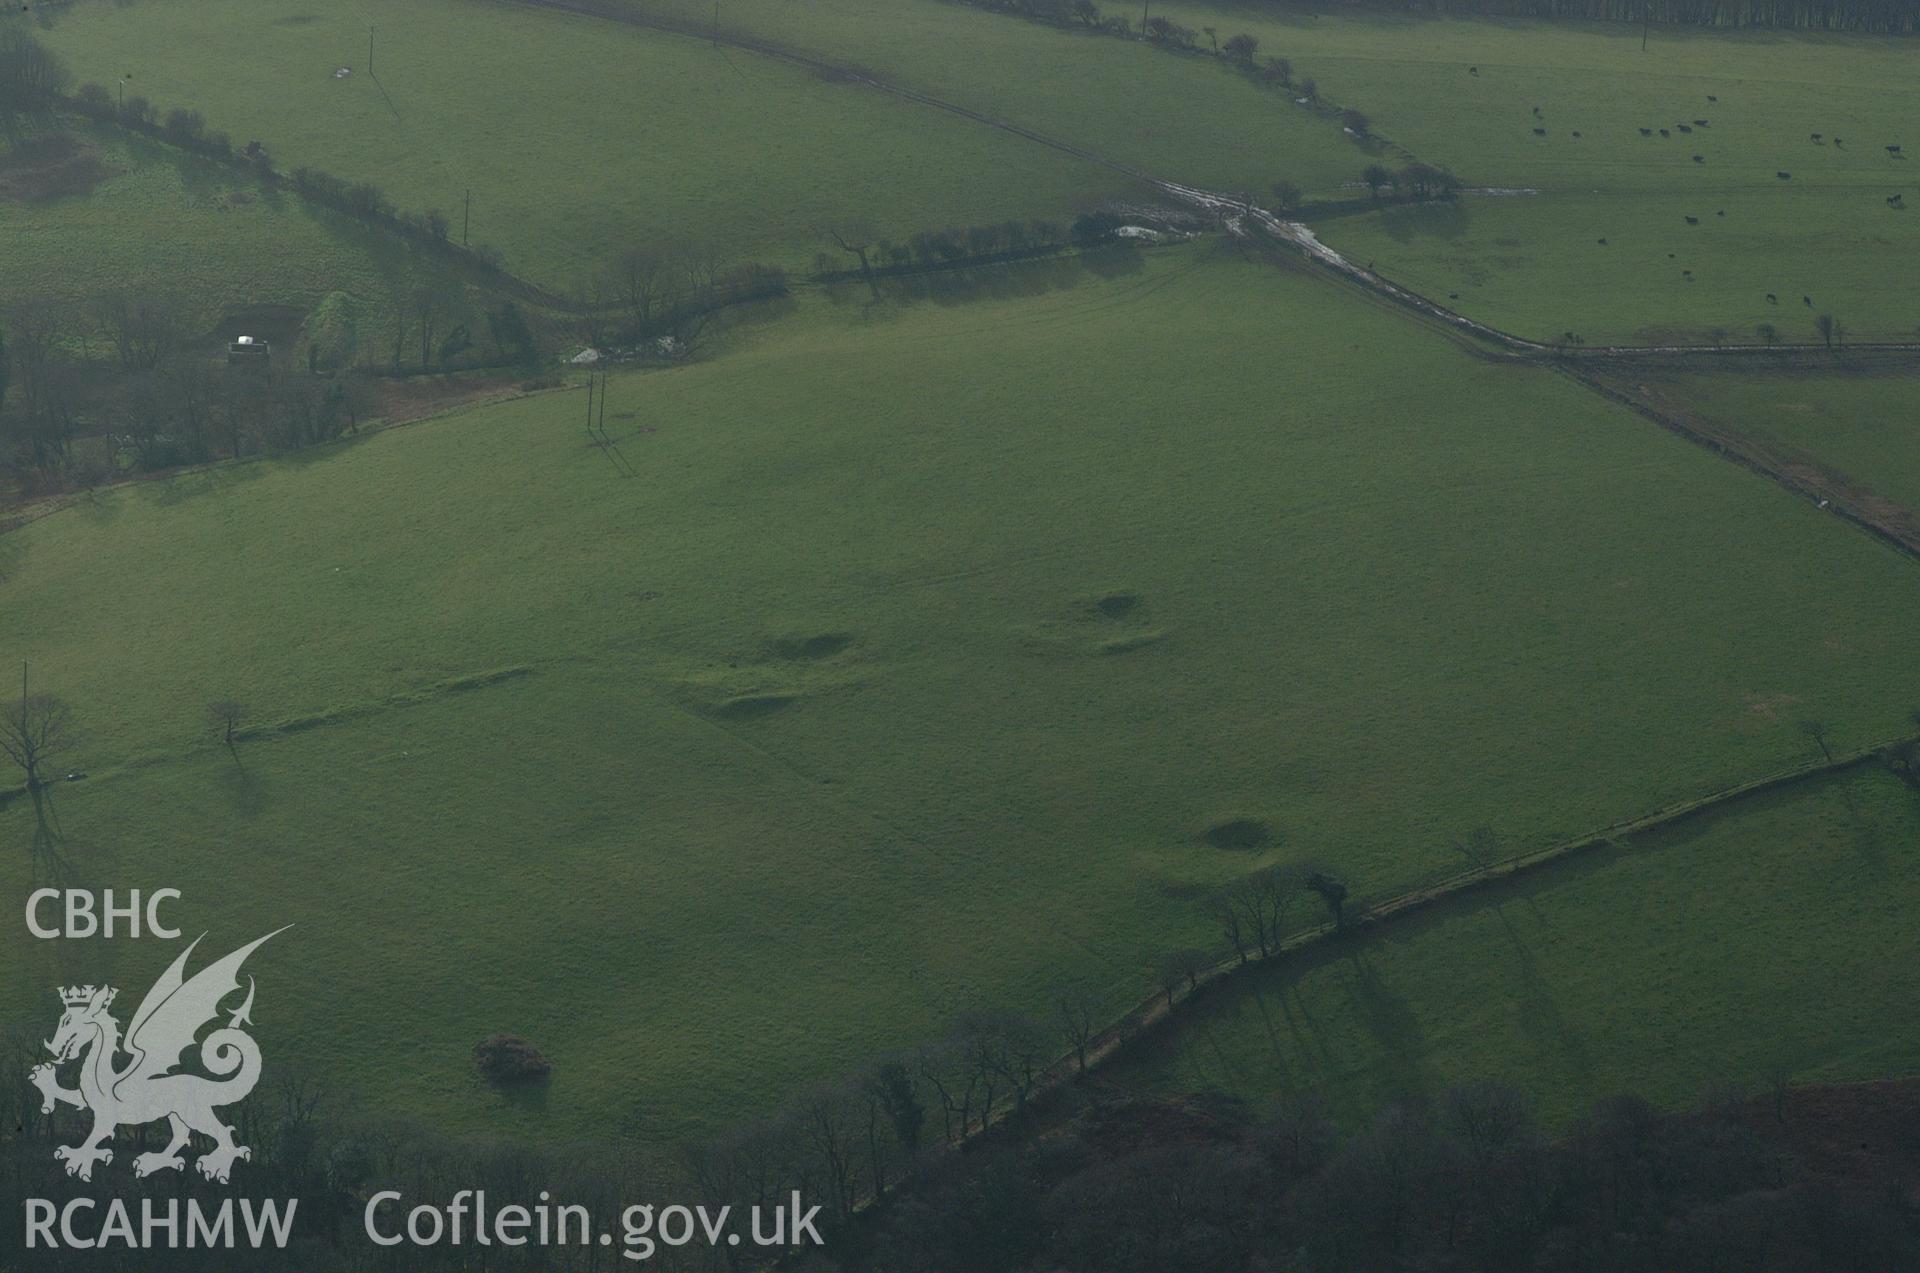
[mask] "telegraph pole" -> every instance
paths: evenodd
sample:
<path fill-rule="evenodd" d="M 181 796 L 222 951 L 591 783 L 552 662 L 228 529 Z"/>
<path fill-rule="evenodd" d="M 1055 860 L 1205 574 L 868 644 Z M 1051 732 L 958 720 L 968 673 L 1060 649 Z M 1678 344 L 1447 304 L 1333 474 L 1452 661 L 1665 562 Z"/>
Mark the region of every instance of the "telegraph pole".
<path fill-rule="evenodd" d="M 470 221 L 470 212 L 471 190 L 469 186 L 465 192 L 463 207 L 463 221 L 462 244 L 463 248 L 468 245 L 468 232 Z"/>

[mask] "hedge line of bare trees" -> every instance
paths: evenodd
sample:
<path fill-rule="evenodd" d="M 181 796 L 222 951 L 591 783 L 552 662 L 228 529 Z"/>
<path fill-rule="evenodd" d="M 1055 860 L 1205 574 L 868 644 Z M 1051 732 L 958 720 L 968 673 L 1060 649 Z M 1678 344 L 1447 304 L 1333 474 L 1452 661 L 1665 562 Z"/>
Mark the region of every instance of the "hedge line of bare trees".
<path fill-rule="evenodd" d="M 266 146 L 254 139 L 237 149 L 227 133 L 210 129 L 199 111 L 177 107 L 163 114 L 142 95 L 117 99 L 100 84 L 89 82 L 59 102 L 87 117 L 117 124 L 236 168 L 267 182 L 285 185 L 306 200 L 399 235 L 443 255 L 452 256 L 481 277 L 515 285 L 531 297 L 557 305 L 565 302 L 507 272 L 501 251 L 489 244 L 453 240 L 451 217 L 441 209 L 412 210 L 400 208 L 382 187 L 370 181 L 351 181 L 316 167 L 300 166 L 284 173 L 277 169 Z M 659 274 L 676 278 L 677 295 L 662 310 L 682 325 L 721 306 L 785 294 L 787 281 L 780 268 L 760 264 L 724 265 L 713 250 L 652 254 L 664 262 Z M 584 308 L 610 309 L 604 296 L 619 288 L 597 279 L 572 298 Z M 628 334 L 636 338 L 668 334 L 655 325 Z M 608 272 L 621 273 L 624 264 Z"/>
<path fill-rule="evenodd" d="M 826 281 L 893 275 L 907 272 L 1024 259 L 1051 254 L 1072 246 L 1087 247 L 1110 241 L 1125 219 L 1114 214 L 1098 211 L 1080 215 L 1066 227 L 1051 219 L 1013 220 L 999 223 L 921 231 L 900 239 L 879 234 L 863 221 L 825 227 L 824 233 L 833 250 L 816 253 L 814 279 Z"/>
<path fill-rule="evenodd" d="M 1188 52 L 1206 52 L 1248 70 L 1262 69 L 1257 62 L 1259 39 L 1245 32 L 1223 37 L 1215 27 L 1191 28 L 1164 16 L 1151 15 L 1151 4 L 1144 6 L 1147 11 L 1137 25 L 1129 15 L 1106 13 L 1095 0 L 960 0 L 974 7 L 1064 27 L 1126 37 L 1138 36 L 1165 47 Z"/>
<path fill-rule="evenodd" d="M 1053 25 L 1128 39 L 1142 39 L 1160 48 L 1193 55 L 1213 57 L 1263 85 L 1286 92 L 1303 101 L 1322 116 L 1337 119 L 1358 143 L 1373 149 L 1392 144 L 1374 134 L 1367 116 L 1357 109 L 1343 108 L 1322 98 L 1315 78 L 1297 75 L 1289 57 L 1262 53 L 1260 38 L 1246 32 L 1228 34 L 1214 26 L 1190 27 L 1162 15 L 1151 15 L 1151 3 L 1143 6 L 1146 13 L 1137 25 L 1129 16 L 1105 13 L 1094 0 L 958 0 L 970 6 Z"/>
<path fill-rule="evenodd" d="M 1532 18 L 1651 22 L 1669 25 L 1905 33 L 1920 32 L 1920 4 L 1912 0 L 1358 0 L 1365 7 L 1407 12 Z M 1139 27 L 1127 16 L 1105 14 L 1094 0 L 960 0 L 975 7 L 1059 25 L 1130 34 L 1137 29 L 1150 38 L 1196 48 L 1200 34 L 1164 18 L 1148 16 Z M 1330 7 L 1293 0 L 1266 0 L 1266 6 L 1279 12 Z M 1215 51 L 1226 51 L 1216 39 Z"/>
<path fill-rule="evenodd" d="M 1444 167 L 1416 161 L 1395 170 L 1379 164 L 1370 165 L 1363 171 L 1362 180 L 1373 198 L 1389 197 L 1418 201 L 1452 199 L 1461 189 L 1463 184 L 1460 179 Z"/>
<path fill-rule="evenodd" d="M 1920 33 L 1920 5 L 1913 0 L 1362 0 L 1369 7 L 1420 13 L 1575 20 L 1592 20 L 1724 28 L 1755 27 L 1775 29 L 1900 34 Z"/>
<path fill-rule="evenodd" d="M 384 190 L 372 182 L 352 182 L 306 165 L 284 173 L 276 168 L 270 151 L 256 139 L 237 147 L 227 132 L 210 129 L 200 111 L 179 106 L 163 112 L 142 95 L 115 97 L 103 85 L 88 81 L 62 103 L 83 116 L 151 136 L 271 183 L 286 185 L 311 202 L 325 206 L 367 224 L 376 225 L 447 254 L 458 254 L 469 266 L 504 278 L 504 256 L 489 243 L 467 244 L 451 240 L 452 220 L 439 208 L 417 211 L 398 208 Z"/>
<path fill-rule="evenodd" d="M 729 265 L 720 251 L 711 247 L 668 248 L 636 247 L 621 253 L 611 264 L 574 289 L 572 300 L 581 337 L 592 346 L 653 343 L 682 355 L 694 348 L 710 322 L 727 306 L 786 295 L 790 287 L 783 268 L 756 262 Z"/>

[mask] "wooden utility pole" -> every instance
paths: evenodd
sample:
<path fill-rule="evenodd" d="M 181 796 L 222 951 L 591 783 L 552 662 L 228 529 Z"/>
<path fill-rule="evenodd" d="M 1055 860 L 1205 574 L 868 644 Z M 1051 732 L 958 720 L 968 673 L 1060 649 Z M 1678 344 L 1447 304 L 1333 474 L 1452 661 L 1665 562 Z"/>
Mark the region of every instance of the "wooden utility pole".
<path fill-rule="evenodd" d="M 470 221 L 470 213 L 471 191 L 470 186 L 465 192 L 463 207 L 463 219 L 462 242 L 463 249 L 468 245 L 468 232 Z"/>
<path fill-rule="evenodd" d="M 1143 0 L 1143 12 L 1141 28 L 1143 36 L 1146 32 L 1146 27 L 1151 0 Z"/>
<path fill-rule="evenodd" d="M 601 389 L 599 405 L 599 417 L 598 421 L 599 429 L 602 438 L 606 438 L 605 421 L 605 409 L 608 385 L 608 373 L 604 371 L 601 374 Z"/>

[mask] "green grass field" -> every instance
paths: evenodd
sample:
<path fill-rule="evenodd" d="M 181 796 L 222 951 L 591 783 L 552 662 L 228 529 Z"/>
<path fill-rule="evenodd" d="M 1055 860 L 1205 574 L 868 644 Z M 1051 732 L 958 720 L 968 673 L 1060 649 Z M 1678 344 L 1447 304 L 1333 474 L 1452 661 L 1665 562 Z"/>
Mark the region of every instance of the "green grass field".
<path fill-rule="evenodd" d="M 1764 1091 L 1780 1070 L 1799 1083 L 1859 1080 L 1920 1070 L 1920 1034 L 1907 1007 L 1914 995 L 1912 910 L 1920 901 L 1920 798 L 1885 773 L 1869 770 L 1776 793 L 1550 867 L 1391 926 L 1376 938 L 1308 953 L 1219 988 L 1180 1028 L 1143 1045 L 1110 1072 L 1122 1084 L 1175 1094 L 1217 1088 L 1261 1105 L 1289 1093 L 1322 1092 L 1350 1119 L 1362 1119 L 1387 1102 L 1435 1097 L 1448 1086 L 1487 1077 L 1512 1082 L 1535 1098 L 1550 1121 L 1563 1124 L 1600 1097 L 1633 1090 L 1664 1106 L 1685 1105 L 1715 1084 Z"/>
<path fill-rule="evenodd" d="M 1191 896 L 1263 860 L 1321 858 L 1376 896 L 1446 871 L 1448 838 L 1488 823 L 1517 848 L 1546 843 L 1805 758 L 1797 717 L 1820 714 L 1842 747 L 1897 733 L 1920 692 L 1910 641 L 1920 609 L 1910 564 L 1787 495 L 1542 370 L 1495 364 L 1325 283 L 1205 244 L 994 274 L 996 296 L 876 307 L 811 298 L 789 322 L 745 330 L 722 358 L 614 380 L 608 422 L 633 477 L 583 436 L 578 392 L 541 395 L 298 455 L 105 492 L 0 538 L 0 646 L 73 703 L 89 739 L 63 761 L 92 775 L 54 793 L 63 864 L 83 882 L 182 887 L 184 923 L 227 944 L 297 922 L 260 967 L 262 1038 L 364 1100 L 447 1128 L 558 1138 L 632 1130 L 655 1142 L 726 1123 L 887 1049 L 923 1042 L 966 1006 L 1048 1007 L 1061 988 L 1088 987 L 1116 1010 L 1144 991 L 1156 956 L 1209 934 Z M 148 944 L 38 943 L 7 936 L 3 1019 L 43 1037 L 59 977 L 149 977 L 167 952 Z M 540 1102 L 506 1103 L 480 1089 L 467 1051 L 492 1030 L 522 1032 L 553 1056 L 557 1079 Z M 32 857 L 36 816 L 23 798 L 0 813 L 0 878 L 14 894 L 60 863 Z M 259 731 L 230 759 L 203 724 L 209 699 L 246 700 Z M 1266 820 L 1283 842 L 1262 854 L 1209 847 L 1203 832 L 1237 817 Z"/>
<path fill-rule="evenodd" d="M 199 326 L 209 330 L 229 309 L 285 305 L 302 312 L 331 292 L 347 292 L 384 321 L 387 305 L 415 279 L 438 273 L 433 261 L 419 259 L 399 240 L 313 208 L 294 196 L 242 178 L 224 167 L 115 130 L 74 129 L 80 161 L 97 164 L 100 181 L 89 190 L 48 198 L 0 199 L 0 310 L 29 300 L 68 303 L 116 292 L 173 298 L 185 304 Z M 11 171 L 18 148 L 0 149 L 0 178 Z M 37 173 L 48 167 L 37 160 L 27 166 Z"/>
<path fill-rule="evenodd" d="M 630 247 L 717 246 L 731 257 L 805 266 L 831 245 L 825 226 L 858 217 L 897 239 L 925 229 L 1036 217 L 1066 219 L 1108 197 L 1144 194 L 1133 179 L 972 121 L 747 52 L 612 23 L 495 4 L 434 0 L 317 9 L 301 0 L 214 0 L 190 5 L 82 3 L 60 16 L 45 35 L 83 78 L 110 84 L 131 71 L 130 88 L 166 107 L 190 103 L 237 138 L 263 139 L 284 169 L 307 164 L 381 185 L 402 208 L 445 208 L 458 224 L 466 189 L 473 189 L 472 238 L 502 248 L 511 267 L 548 285 L 571 286 Z M 1213 67 L 1170 62 L 1139 50 L 1047 32 L 1011 34 L 989 16 L 923 2 L 866 28 L 894 33 L 884 48 L 845 47 L 846 60 L 891 71 L 894 49 L 906 71 L 950 68 L 917 83 L 940 92 L 956 87 L 953 68 L 968 67 L 965 102 L 1146 167 L 1200 180 L 1258 184 L 1279 151 L 1298 156 L 1329 183 L 1359 154 L 1334 128 Z M 1146 123 L 1105 106 L 1123 76 Z M 374 23 L 377 81 L 365 74 L 368 24 Z M 845 20 L 811 5 L 817 21 Z"/>
<path fill-rule="evenodd" d="M 1662 394 L 1686 405 L 1714 424 L 1786 452 L 1809 457 L 1914 512 L 1920 512 L 1920 381 L 1910 372 L 1885 370 L 1824 373 L 1803 371 L 1729 375 L 1663 375 L 1650 378 Z"/>
<path fill-rule="evenodd" d="M 1764 322 L 1786 341 L 1810 341 L 1814 315 L 1832 312 L 1861 340 L 1911 338 L 1920 327 L 1895 262 L 1920 249 L 1920 180 L 1885 150 L 1920 107 L 1899 40 L 1657 32 L 1644 52 L 1628 27 L 1287 14 L 1250 6 L 1171 4 L 1168 16 L 1225 34 L 1245 30 L 1317 81 L 1326 99 L 1366 110 L 1381 133 L 1479 186 L 1538 193 L 1466 196 L 1452 207 L 1341 216 L 1321 223 L 1322 237 L 1354 258 L 1476 318 L 1539 339 L 1573 333 L 1589 343 L 1753 340 Z M 186 5 L 76 4 L 47 31 L 81 76 L 204 110 L 215 127 L 266 141 L 287 168 L 305 163 L 381 184 L 403 208 L 458 211 L 472 189 L 475 239 L 504 249 L 511 267 L 553 287 L 572 287 L 628 247 L 696 244 L 800 267 L 829 245 L 826 227 L 862 219 L 885 235 L 1018 217 L 1065 218 L 1106 198 L 1143 195 L 1127 177 L 981 125 L 753 54 L 602 21 L 449 0 L 311 12 L 297 0 Z M 722 7 L 722 28 L 853 65 L 1160 175 L 1218 189 L 1262 191 L 1283 176 L 1322 199 L 1346 197 L 1370 157 L 1327 121 L 1214 61 L 923 0 L 875 9 L 865 0 L 736 0 Z M 699 25 L 713 21 L 705 0 L 631 0 L 636 14 Z M 365 74 L 367 23 L 376 24 L 378 83 Z M 538 99 L 516 100 L 502 85 L 540 83 Z M 1896 192 L 1911 198 L 1913 215 L 1885 203 Z"/>
<path fill-rule="evenodd" d="M 1323 225 L 1324 240 L 1391 277 L 1484 321 L 1537 338 L 1574 331 L 1589 341 L 1713 340 L 1717 330 L 1751 342 L 1756 323 L 1774 322 L 1785 340 L 1809 341 L 1815 312 L 1834 312 L 1862 339 L 1911 338 L 1920 322 L 1898 263 L 1920 250 L 1920 174 L 1884 146 L 1920 147 L 1920 85 L 1911 73 L 1911 45 L 1901 39 L 1655 29 L 1643 53 L 1639 29 L 1623 25 L 1447 20 L 1379 15 L 1307 15 L 1261 6 L 1173 1 L 1155 8 L 1190 25 L 1254 33 L 1264 54 L 1284 55 L 1330 99 L 1365 110 L 1381 134 L 1458 173 L 1470 186 L 1538 190 L 1534 196 L 1465 196 L 1455 208 L 1343 218 Z M 1899 192 L 1908 210 L 1886 205 Z"/>

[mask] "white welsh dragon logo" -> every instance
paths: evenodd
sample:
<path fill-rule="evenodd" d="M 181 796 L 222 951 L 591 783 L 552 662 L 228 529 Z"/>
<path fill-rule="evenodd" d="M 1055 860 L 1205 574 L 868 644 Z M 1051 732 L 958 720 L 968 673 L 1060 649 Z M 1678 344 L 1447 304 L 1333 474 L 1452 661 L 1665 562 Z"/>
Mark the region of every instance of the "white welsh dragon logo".
<path fill-rule="evenodd" d="M 197 1170 L 210 1180 L 228 1183 L 233 1162 L 251 1157 L 251 1149 L 234 1143 L 233 1130 L 215 1114 L 215 1107 L 235 1104 L 251 1093 L 261 1073 L 258 1044 L 239 1027 L 249 1025 L 255 990 L 250 976 L 245 1000 L 224 1025 L 200 1040 L 200 1064 L 217 1079 L 174 1071 L 202 1028 L 218 1016 L 221 1001 L 239 989 L 238 972 L 246 957 L 283 928 L 244 946 L 187 979 L 182 974 L 198 939 L 157 979 L 131 1020 L 123 1043 L 118 1023 L 108 1010 L 118 992 L 110 986 L 61 988 L 65 1010 L 48 1048 L 56 1060 L 33 1067 L 28 1078 L 43 1093 L 43 1113 L 63 1103 L 93 1111 L 94 1125 L 83 1143 L 54 1149 L 69 1175 L 90 1181 L 95 1163 L 111 1162 L 110 1142 L 117 1128 L 167 1119 L 172 1135 L 165 1150 L 139 1154 L 133 1163 L 136 1176 L 185 1167 L 181 1151 L 195 1131 L 216 1143 L 196 1161 Z M 57 1067 L 79 1058 L 78 1088 L 60 1087 Z M 122 1069 L 114 1066 L 120 1052 L 132 1058 Z"/>

